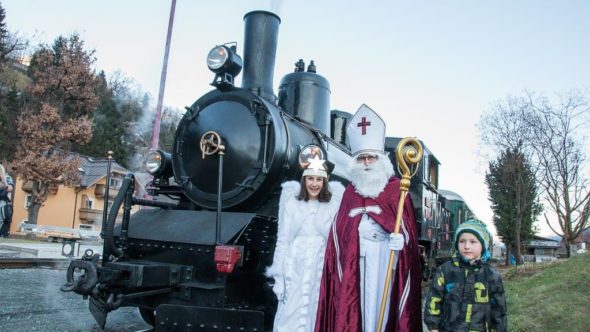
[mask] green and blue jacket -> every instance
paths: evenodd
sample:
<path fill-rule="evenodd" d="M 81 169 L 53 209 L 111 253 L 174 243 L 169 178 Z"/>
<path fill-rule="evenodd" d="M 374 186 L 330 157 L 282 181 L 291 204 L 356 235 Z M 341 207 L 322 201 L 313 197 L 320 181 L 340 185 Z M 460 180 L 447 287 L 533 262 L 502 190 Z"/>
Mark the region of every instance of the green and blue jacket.
<path fill-rule="evenodd" d="M 424 316 L 424 322 L 430 330 L 449 331 L 463 331 L 467 332 L 476 331 L 502 332 L 507 330 L 507 310 L 503 285 L 500 274 L 486 263 L 479 261 L 472 265 L 455 253 L 452 260 L 440 266 L 433 280 L 425 301 Z"/>

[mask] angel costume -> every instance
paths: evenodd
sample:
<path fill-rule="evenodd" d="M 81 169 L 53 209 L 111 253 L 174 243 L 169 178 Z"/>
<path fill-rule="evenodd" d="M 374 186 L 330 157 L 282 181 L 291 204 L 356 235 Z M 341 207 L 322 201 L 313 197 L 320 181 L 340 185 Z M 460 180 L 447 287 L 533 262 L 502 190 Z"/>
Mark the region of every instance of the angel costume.
<path fill-rule="evenodd" d="M 295 181 L 290 181 L 283 184 L 279 207 L 279 220 L 276 246 L 272 265 L 267 271 L 267 275 L 273 277 L 275 281 L 274 290 L 279 301 L 274 323 L 274 331 L 296 332 L 313 331 L 315 324 L 320 282 L 323 269 L 326 243 L 333 219 L 339 207 L 344 188 L 339 182 L 329 182 L 328 187 L 332 195 L 330 202 L 320 202 L 316 200 L 303 201 L 296 198 L 300 191 L 300 183 Z"/>

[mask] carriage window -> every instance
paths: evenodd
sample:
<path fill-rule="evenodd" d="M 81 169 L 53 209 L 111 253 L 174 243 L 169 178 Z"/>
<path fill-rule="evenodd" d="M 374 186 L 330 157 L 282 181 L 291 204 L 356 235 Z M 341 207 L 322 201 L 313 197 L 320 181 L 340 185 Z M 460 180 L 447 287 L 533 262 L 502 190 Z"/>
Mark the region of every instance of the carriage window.
<path fill-rule="evenodd" d="M 431 184 L 436 188 L 438 188 L 438 165 L 435 159 L 433 158 L 428 158 L 428 171 L 429 177 L 428 179 Z"/>

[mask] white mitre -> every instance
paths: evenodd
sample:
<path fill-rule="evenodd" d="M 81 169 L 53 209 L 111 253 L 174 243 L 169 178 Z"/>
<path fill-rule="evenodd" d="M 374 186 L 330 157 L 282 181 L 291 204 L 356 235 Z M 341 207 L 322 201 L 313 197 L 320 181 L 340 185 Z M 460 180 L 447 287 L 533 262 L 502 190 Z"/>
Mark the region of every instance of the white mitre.
<path fill-rule="evenodd" d="M 363 153 L 375 154 L 379 153 L 384 154 L 385 134 L 385 124 L 378 114 L 366 105 L 364 103 L 357 111 L 351 120 L 347 128 L 347 134 L 351 150 L 353 157 Z"/>

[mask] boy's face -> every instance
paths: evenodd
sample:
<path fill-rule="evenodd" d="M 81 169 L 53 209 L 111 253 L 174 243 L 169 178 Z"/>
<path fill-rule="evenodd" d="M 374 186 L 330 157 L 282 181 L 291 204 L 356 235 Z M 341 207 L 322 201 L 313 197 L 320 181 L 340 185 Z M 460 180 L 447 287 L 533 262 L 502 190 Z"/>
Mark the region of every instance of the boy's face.
<path fill-rule="evenodd" d="M 463 232 L 460 236 L 458 240 L 458 246 L 459 252 L 462 256 L 471 261 L 472 260 L 480 258 L 482 251 L 482 245 L 475 235 L 467 232 Z"/>

